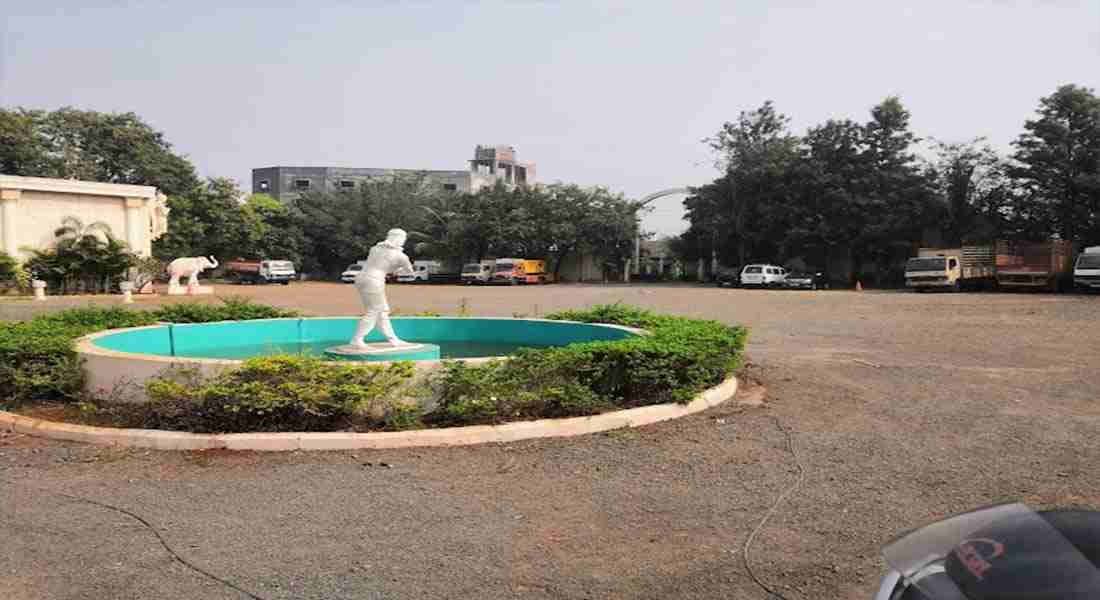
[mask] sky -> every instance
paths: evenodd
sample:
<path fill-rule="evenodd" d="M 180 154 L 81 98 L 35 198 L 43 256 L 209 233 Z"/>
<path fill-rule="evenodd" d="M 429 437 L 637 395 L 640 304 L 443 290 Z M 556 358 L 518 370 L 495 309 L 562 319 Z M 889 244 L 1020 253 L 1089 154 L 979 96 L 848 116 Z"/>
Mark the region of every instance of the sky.
<path fill-rule="evenodd" d="M 110 112 L 135 112 L 159 130 L 206 175 L 235 177 L 248 192 L 251 168 L 279 165 L 464 169 L 477 144 L 515 146 L 518 160 L 535 161 L 539 181 L 601 185 L 635 199 L 665 188 L 700 185 L 715 178 L 714 157 L 702 141 L 740 113 L 773 99 L 796 133 L 832 117 L 866 121 L 871 107 L 889 95 L 901 96 L 918 135 L 952 142 L 985 136 L 994 147 L 1007 150 L 1043 97 L 1067 82 L 1100 89 L 1100 1 L 968 2 L 963 0 L 790 2 L 781 0 L 545 2 L 232 2 L 5 1 L 0 5 L 0 106 L 51 109 L 67 106 Z M 659 200 L 642 224 L 666 235 L 683 230 L 681 196 Z"/>

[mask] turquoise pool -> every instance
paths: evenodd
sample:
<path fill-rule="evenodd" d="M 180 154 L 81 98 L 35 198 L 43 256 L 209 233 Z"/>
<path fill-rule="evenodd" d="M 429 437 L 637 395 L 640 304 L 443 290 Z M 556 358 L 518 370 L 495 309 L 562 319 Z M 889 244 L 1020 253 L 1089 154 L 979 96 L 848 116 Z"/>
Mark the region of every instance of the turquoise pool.
<path fill-rule="evenodd" d="M 285 353 L 322 356 L 326 348 L 346 344 L 354 332 L 358 320 L 354 318 L 295 318 L 196 324 L 164 325 L 120 331 L 96 337 L 93 341 L 94 346 L 107 350 L 156 356 L 219 359 L 239 359 Z M 604 325 L 525 319 L 394 317 L 392 321 L 396 334 L 406 341 L 431 344 L 439 347 L 439 359 L 506 356 L 523 347 L 542 348 L 566 345 L 579 342 L 623 339 L 637 334 L 627 329 Z M 368 343 L 385 341 L 377 330 L 367 337 Z M 435 356 L 409 355 L 410 360 L 435 359 Z"/>

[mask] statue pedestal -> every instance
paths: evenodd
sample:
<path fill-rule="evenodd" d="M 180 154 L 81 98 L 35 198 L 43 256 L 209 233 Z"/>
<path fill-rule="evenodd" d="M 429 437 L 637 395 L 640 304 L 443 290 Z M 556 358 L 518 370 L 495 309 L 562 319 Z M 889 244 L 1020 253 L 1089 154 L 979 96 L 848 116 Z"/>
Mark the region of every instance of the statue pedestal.
<path fill-rule="evenodd" d="M 169 287 L 167 293 L 169 295 L 209 295 L 214 293 L 214 288 L 211 286 L 204 286 L 201 285 L 192 287 L 188 286 Z"/>
<path fill-rule="evenodd" d="M 357 346 L 348 344 L 326 348 L 324 352 L 327 358 L 351 361 L 368 361 L 372 362 L 383 361 L 418 360 L 439 360 L 441 355 L 439 346 L 432 344 L 412 343 L 407 346 L 393 346 L 386 342 L 370 343 L 365 346 Z"/>

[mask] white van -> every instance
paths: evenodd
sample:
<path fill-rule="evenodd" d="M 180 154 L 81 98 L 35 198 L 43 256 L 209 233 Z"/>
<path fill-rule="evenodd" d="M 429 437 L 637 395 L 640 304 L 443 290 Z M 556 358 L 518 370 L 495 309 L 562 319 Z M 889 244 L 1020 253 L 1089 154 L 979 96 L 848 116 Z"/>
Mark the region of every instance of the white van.
<path fill-rule="evenodd" d="M 775 265 L 763 264 L 751 264 L 746 266 L 741 270 L 740 280 L 741 286 L 746 286 L 769 287 L 782 285 L 787 275 L 787 271 L 781 267 Z"/>
<path fill-rule="evenodd" d="M 428 283 L 432 275 L 442 271 L 442 265 L 439 261 L 431 260 L 417 260 L 413 262 L 413 273 L 409 274 L 399 274 L 396 280 L 400 283 Z"/>
<path fill-rule="evenodd" d="M 1082 291 L 1100 291 L 1100 246 L 1087 247 L 1079 256 L 1075 265 L 1073 274 L 1075 286 Z"/>

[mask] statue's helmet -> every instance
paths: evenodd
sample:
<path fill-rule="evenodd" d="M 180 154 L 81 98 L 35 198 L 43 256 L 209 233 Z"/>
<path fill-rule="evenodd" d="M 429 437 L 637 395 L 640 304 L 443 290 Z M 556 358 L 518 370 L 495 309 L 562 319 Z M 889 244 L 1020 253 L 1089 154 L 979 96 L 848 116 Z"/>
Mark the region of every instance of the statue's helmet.
<path fill-rule="evenodd" d="M 398 228 L 392 228 L 387 233 L 387 243 L 393 244 L 402 248 L 407 238 L 407 233 L 405 230 Z"/>

